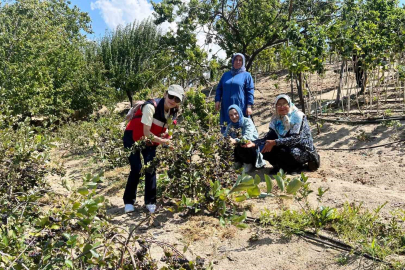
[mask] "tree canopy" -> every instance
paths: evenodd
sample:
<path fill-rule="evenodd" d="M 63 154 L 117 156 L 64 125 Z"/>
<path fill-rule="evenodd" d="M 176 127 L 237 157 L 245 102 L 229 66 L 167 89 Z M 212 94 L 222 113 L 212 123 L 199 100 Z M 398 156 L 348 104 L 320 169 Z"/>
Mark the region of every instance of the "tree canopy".
<path fill-rule="evenodd" d="M 181 30 L 187 29 L 190 36 L 198 29 L 205 29 L 207 36 L 207 42 L 215 42 L 226 52 L 229 58 L 235 52 L 243 53 L 246 57 L 247 62 L 246 66 L 248 71 L 260 53 L 270 47 L 287 42 L 289 31 L 299 29 L 304 34 L 311 25 L 321 25 L 331 20 L 338 7 L 335 0 L 320 1 L 316 0 L 289 1 L 269 0 L 234 0 L 230 1 L 224 0 L 194 0 L 187 3 L 179 0 L 163 0 L 162 2 L 153 4 L 156 12 L 156 23 L 168 21 L 180 20 Z"/>
<path fill-rule="evenodd" d="M 96 100 L 95 92 L 105 87 L 101 81 L 97 81 L 97 76 L 87 75 L 90 70 L 98 69 L 102 67 L 93 66 L 92 57 L 85 57 L 83 50 L 89 43 L 83 33 L 91 33 L 89 16 L 76 8 L 70 8 L 67 2 L 54 0 L 47 1 L 31 0 L 17 0 L 12 3 L 0 4 L 0 96 L 6 100 L 8 105 L 14 113 L 25 115 L 60 115 L 72 109 L 90 110 Z"/>

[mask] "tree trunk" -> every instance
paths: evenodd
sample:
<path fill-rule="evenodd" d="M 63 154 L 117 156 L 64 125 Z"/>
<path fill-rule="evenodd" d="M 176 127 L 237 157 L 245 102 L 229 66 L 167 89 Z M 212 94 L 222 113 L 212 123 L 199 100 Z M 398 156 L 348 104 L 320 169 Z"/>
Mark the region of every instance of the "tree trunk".
<path fill-rule="evenodd" d="M 290 79 L 291 94 L 291 99 L 293 103 L 294 101 L 294 93 L 293 78 L 293 74 L 294 73 L 290 72 L 290 76 L 291 80 Z"/>
<path fill-rule="evenodd" d="M 128 98 L 130 102 L 130 105 L 132 108 L 133 104 L 133 100 L 132 95 L 130 90 L 126 90 L 126 93 Z"/>
<path fill-rule="evenodd" d="M 300 100 L 301 109 L 305 115 L 306 112 L 305 105 L 305 103 L 303 94 L 303 90 L 302 87 L 303 83 L 302 72 L 298 73 L 298 79 L 297 83 L 298 93 Z"/>
<path fill-rule="evenodd" d="M 340 102 L 342 89 L 343 87 L 343 74 L 345 63 L 345 61 L 342 57 L 342 62 L 340 70 L 339 84 L 337 92 L 337 94 L 335 102 L 337 105 Z"/>

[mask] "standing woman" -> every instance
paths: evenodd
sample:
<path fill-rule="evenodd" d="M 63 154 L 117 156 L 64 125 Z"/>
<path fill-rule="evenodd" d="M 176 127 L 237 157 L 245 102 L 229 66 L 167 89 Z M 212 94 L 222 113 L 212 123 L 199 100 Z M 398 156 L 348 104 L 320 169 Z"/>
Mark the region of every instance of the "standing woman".
<path fill-rule="evenodd" d="M 215 106 L 216 110 L 220 110 L 220 117 L 221 133 L 225 131 L 224 123 L 231 123 L 228 113 L 229 106 L 235 104 L 241 108 L 244 116 L 249 117 L 252 113 L 252 107 L 254 103 L 254 84 L 253 79 L 250 73 L 246 71 L 245 64 L 245 58 L 243 54 L 237 53 L 232 57 L 232 68 L 229 72 L 224 73 L 216 89 Z"/>
<path fill-rule="evenodd" d="M 170 139 L 166 132 L 168 127 L 167 120 L 170 116 L 172 120 L 176 119 L 179 107 L 184 95 L 184 91 L 182 87 L 178 85 L 170 85 L 163 98 L 152 99 L 144 102 L 131 109 L 126 118 L 131 119 L 126 128 L 123 139 L 124 147 L 131 148 L 135 142 L 147 138 L 151 138 L 151 143 L 147 145 L 144 149 L 132 152 L 129 157 L 129 161 L 131 166 L 131 170 L 127 182 L 123 198 L 125 206 L 125 213 L 133 212 L 135 199 L 136 199 L 137 189 L 141 175 L 142 164 L 141 155 L 143 156 L 144 165 L 153 160 L 156 154 L 156 149 L 159 144 L 166 145 L 170 145 Z M 145 194 L 144 199 L 145 205 L 149 212 L 154 213 L 156 208 L 156 172 L 154 167 L 149 170 L 145 170 Z"/>
<path fill-rule="evenodd" d="M 240 167 L 243 163 L 243 172 L 247 173 L 251 171 L 255 167 L 260 168 L 266 165 L 263 159 L 262 155 L 257 147 L 247 148 L 241 143 L 240 139 L 251 141 L 258 139 L 258 133 L 256 128 L 253 122 L 250 118 L 244 117 L 240 108 L 236 105 L 231 105 L 228 109 L 228 114 L 230 118 L 231 122 L 227 126 L 223 136 L 229 136 L 231 143 L 235 145 L 234 152 L 234 156 L 236 167 Z M 239 129 L 241 132 L 239 139 L 236 134 Z"/>
<path fill-rule="evenodd" d="M 319 168 L 320 164 L 320 158 L 314 146 L 310 128 L 308 121 L 304 113 L 299 110 L 292 102 L 289 96 L 283 94 L 276 97 L 275 104 L 275 112 L 271 119 L 268 133 L 263 138 L 247 144 L 246 147 L 254 147 L 257 145 L 262 149 L 263 157 L 266 160 L 273 166 L 273 173 L 277 172 L 281 168 L 287 172 L 292 173 L 301 171 L 304 165 L 308 163 L 309 170 L 313 171 Z"/>

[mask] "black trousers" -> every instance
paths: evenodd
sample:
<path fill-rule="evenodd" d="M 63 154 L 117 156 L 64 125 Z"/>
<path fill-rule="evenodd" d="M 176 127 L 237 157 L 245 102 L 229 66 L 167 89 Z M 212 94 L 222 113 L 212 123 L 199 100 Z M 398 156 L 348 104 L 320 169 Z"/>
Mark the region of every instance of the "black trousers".
<path fill-rule="evenodd" d="M 256 149 L 257 147 L 248 148 L 244 148 L 239 145 L 241 144 L 237 144 L 234 150 L 234 157 L 236 162 L 246 163 L 247 164 L 251 164 L 255 165 L 257 156 Z"/>
<path fill-rule="evenodd" d="M 289 147 L 283 146 L 274 146 L 270 152 L 264 153 L 263 154 L 263 158 L 269 162 L 273 167 L 277 168 L 281 168 L 286 172 L 292 172 L 301 169 L 302 165 L 298 162 L 296 160 L 291 153 L 291 149 Z"/>
<path fill-rule="evenodd" d="M 140 152 L 131 153 L 129 157 L 129 161 L 131 166 L 131 170 L 127 182 L 123 198 L 125 204 L 134 204 L 136 197 L 137 187 L 139 183 L 140 176 L 140 172 L 142 168 L 140 154 L 142 154 L 145 164 L 153 160 L 156 154 L 156 146 L 148 146 Z M 145 172 L 145 196 L 144 198 L 145 204 L 156 204 L 156 172 L 155 168 L 148 168 Z"/>
<path fill-rule="evenodd" d="M 263 154 L 263 158 L 269 162 L 273 167 L 277 168 L 281 168 L 286 172 L 291 172 L 296 171 L 301 169 L 302 165 L 302 164 L 297 161 L 294 157 L 291 152 L 291 148 L 286 146 L 274 146 L 270 152 L 264 153 Z M 273 131 L 267 139 L 268 140 L 274 140 L 278 139 L 278 138 L 277 134 Z"/>

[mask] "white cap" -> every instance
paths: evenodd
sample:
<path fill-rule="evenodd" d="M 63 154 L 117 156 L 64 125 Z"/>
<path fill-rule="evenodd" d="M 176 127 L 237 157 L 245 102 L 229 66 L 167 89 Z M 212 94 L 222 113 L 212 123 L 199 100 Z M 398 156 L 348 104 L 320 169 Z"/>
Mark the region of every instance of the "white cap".
<path fill-rule="evenodd" d="M 181 85 L 172 84 L 174 85 L 170 85 L 168 89 L 168 94 L 178 97 L 181 101 L 183 101 L 184 91 L 183 87 L 179 86 Z"/>

